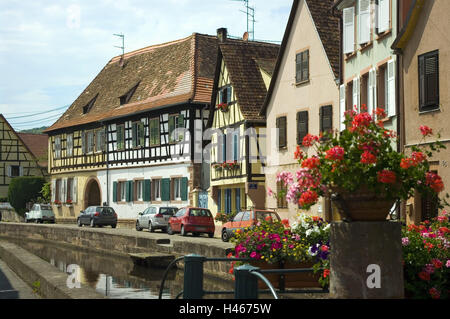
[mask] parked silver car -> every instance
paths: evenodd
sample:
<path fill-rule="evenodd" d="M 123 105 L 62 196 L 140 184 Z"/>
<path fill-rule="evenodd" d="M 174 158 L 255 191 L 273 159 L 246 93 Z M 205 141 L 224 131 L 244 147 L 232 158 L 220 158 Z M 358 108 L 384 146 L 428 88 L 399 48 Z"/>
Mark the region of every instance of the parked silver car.
<path fill-rule="evenodd" d="M 169 218 L 174 215 L 178 211 L 178 207 L 165 207 L 151 206 L 145 210 L 141 214 L 140 212 L 136 222 L 136 230 L 141 231 L 146 227 L 150 232 L 154 232 L 156 229 L 160 229 L 164 232 L 168 231 L 167 230 Z"/>
<path fill-rule="evenodd" d="M 52 209 L 51 205 L 47 204 L 34 204 L 31 210 L 25 214 L 25 222 L 27 223 L 31 222 L 42 223 L 47 222 L 51 223 L 55 223 L 55 216 L 52 210 Z"/>

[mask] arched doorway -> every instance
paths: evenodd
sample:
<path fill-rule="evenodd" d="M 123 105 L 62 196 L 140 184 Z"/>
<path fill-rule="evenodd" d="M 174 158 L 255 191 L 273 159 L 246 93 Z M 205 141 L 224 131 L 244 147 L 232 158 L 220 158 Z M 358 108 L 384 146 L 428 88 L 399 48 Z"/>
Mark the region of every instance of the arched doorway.
<path fill-rule="evenodd" d="M 100 187 L 98 181 L 94 178 L 90 180 L 89 181 L 86 186 L 84 200 L 85 205 L 84 209 L 85 209 L 91 206 L 101 206 L 101 194 Z"/>

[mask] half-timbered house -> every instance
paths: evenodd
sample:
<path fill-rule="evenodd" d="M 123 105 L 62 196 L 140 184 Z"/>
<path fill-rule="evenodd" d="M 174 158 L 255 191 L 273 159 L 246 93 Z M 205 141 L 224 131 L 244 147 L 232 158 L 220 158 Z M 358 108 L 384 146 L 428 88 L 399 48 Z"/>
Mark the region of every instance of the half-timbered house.
<path fill-rule="evenodd" d="M 212 126 L 211 159 L 210 209 L 214 212 L 230 213 L 251 207 L 265 209 L 265 178 L 262 167 L 264 163 L 264 143 L 260 142 L 264 139 L 265 117 L 258 115 L 265 98 L 279 50 L 279 45 L 260 42 L 238 41 L 227 38 L 227 29 L 218 29 L 219 47 L 213 97 L 211 104 L 215 106 L 214 116 Z"/>
<path fill-rule="evenodd" d="M 45 165 L 45 159 L 37 157 L 41 154 L 42 149 L 40 149 L 39 144 L 45 153 L 47 146 L 45 140 L 47 139 L 47 135 L 41 135 L 33 134 L 33 136 L 26 135 L 22 135 L 14 130 L 2 114 L 0 114 L 0 198 L 6 198 L 8 195 L 8 189 L 10 181 L 15 177 L 26 176 L 48 176 Z M 25 141 L 34 142 L 33 150 Z"/>
<path fill-rule="evenodd" d="M 138 214 L 151 204 L 177 206 L 183 206 L 196 203 L 195 191 L 208 188 L 202 182 L 201 137 L 210 117 L 210 105 L 217 50 L 217 37 L 194 33 L 189 37 L 167 43 L 151 46 L 116 57 L 111 60 L 56 123 L 47 130 L 51 150 L 49 164 L 52 178 L 53 202 L 57 208 L 57 218 L 73 222 L 80 211 L 86 207 L 105 203 L 113 207 L 122 223 L 135 221 Z M 200 146 L 193 142 L 196 133 Z M 199 151 L 201 157 L 194 161 Z"/>

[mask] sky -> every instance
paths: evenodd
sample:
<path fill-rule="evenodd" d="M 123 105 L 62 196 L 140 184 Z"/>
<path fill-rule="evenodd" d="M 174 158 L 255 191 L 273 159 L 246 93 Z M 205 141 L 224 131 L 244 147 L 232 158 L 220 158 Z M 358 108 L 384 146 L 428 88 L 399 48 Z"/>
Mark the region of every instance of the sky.
<path fill-rule="evenodd" d="M 75 100 L 108 62 L 112 58 L 121 54 L 121 39 L 112 34 L 125 34 L 125 52 L 190 36 L 194 32 L 215 35 L 218 28 L 227 27 L 229 35 L 241 37 L 247 29 L 247 22 L 244 3 L 235 0 L 53 0 L 0 0 L 0 94 L 0 111 L 17 131 L 53 124 L 59 117 Z M 255 8 L 255 40 L 282 41 L 293 0 L 250 0 L 250 6 Z"/>

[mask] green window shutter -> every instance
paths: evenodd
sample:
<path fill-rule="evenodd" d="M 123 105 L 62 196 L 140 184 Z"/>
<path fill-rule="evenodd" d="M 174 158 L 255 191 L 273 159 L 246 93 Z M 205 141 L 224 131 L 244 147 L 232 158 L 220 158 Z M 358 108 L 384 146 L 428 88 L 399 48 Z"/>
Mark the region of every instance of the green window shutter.
<path fill-rule="evenodd" d="M 174 140 L 172 134 L 173 130 L 174 132 L 175 126 L 175 117 L 173 116 L 169 116 L 169 142 L 173 142 Z"/>
<path fill-rule="evenodd" d="M 161 200 L 164 201 L 170 201 L 170 194 L 171 196 L 170 187 L 170 179 L 162 179 L 161 182 Z"/>
<path fill-rule="evenodd" d="M 144 183 L 143 198 L 144 202 L 150 202 L 151 200 L 151 180 L 145 180 Z"/>
<path fill-rule="evenodd" d="M 137 147 L 138 143 L 138 123 L 133 123 L 132 126 L 132 146 L 133 148 Z"/>
<path fill-rule="evenodd" d="M 127 202 L 132 202 L 133 200 L 133 181 L 128 181 L 126 184 L 126 198 Z"/>
<path fill-rule="evenodd" d="M 139 145 L 141 146 L 145 146 L 145 135 L 144 124 L 141 122 L 140 122 L 138 127 L 139 137 Z"/>
<path fill-rule="evenodd" d="M 188 199 L 188 178 L 184 177 L 182 178 L 181 179 L 181 200 L 183 201 L 187 201 Z"/>
<path fill-rule="evenodd" d="M 118 184 L 117 182 L 113 182 L 113 202 L 117 202 L 117 188 Z"/>

